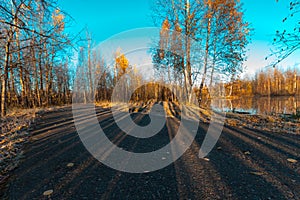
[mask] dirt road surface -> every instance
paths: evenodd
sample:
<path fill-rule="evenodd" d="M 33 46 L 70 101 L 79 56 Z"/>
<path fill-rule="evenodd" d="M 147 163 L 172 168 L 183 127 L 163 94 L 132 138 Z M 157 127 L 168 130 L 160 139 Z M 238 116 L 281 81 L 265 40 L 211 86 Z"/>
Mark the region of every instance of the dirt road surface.
<path fill-rule="evenodd" d="M 104 165 L 94 158 L 84 147 L 77 133 L 73 120 L 72 107 L 68 107 L 41 114 L 31 134 L 32 138 L 25 150 L 24 157 L 19 167 L 13 172 L 8 191 L 8 198 L 14 200 L 31 199 L 129 199 L 257 199 L 300 199 L 300 135 L 294 134 L 282 134 L 253 130 L 245 128 L 224 127 L 221 137 L 215 147 L 205 159 L 198 159 L 198 152 L 208 128 L 208 124 L 200 122 L 196 138 L 191 146 L 180 159 L 163 169 L 149 173 L 135 174 L 120 172 Z M 175 130 L 178 125 L 176 118 L 167 118 L 167 125 L 156 135 L 147 139 L 140 139 L 129 136 L 122 132 L 115 123 L 110 110 L 98 107 L 97 112 L 100 125 L 111 140 L 124 149 L 134 152 L 149 152 L 160 148 L 166 145 L 174 135 L 168 130 Z M 136 123 L 141 125 L 149 123 L 149 116 L 137 113 L 132 116 Z M 42 194 L 48 190 L 53 190 L 52 194 L 46 197 Z M 298 162 L 289 162 L 288 159 L 298 160 Z"/>

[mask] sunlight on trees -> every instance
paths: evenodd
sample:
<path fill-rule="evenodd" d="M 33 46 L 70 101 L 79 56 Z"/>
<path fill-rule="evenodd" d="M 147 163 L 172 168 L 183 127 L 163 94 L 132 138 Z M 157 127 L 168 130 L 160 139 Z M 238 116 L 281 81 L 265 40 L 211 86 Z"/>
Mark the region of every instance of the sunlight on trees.
<path fill-rule="evenodd" d="M 170 82 L 183 82 L 188 95 L 190 95 L 193 87 L 199 87 L 198 94 L 199 102 L 201 102 L 203 90 L 209 86 L 211 87 L 215 78 L 220 74 L 224 74 L 229 77 L 229 81 L 235 80 L 243 71 L 243 63 L 246 59 L 245 53 L 247 44 L 249 43 L 250 30 L 249 25 L 243 18 L 243 11 L 240 3 L 233 0 L 212 0 L 201 2 L 195 1 L 157 0 L 153 10 L 153 17 L 156 24 L 161 26 L 160 39 L 159 43 L 153 51 L 153 58 L 157 71 L 167 75 L 166 79 Z"/>
<path fill-rule="evenodd" d="M 256 77 L 236 80 L 232 82 L 229 82 L 225 84 L 226 95 L 230 94 L 234 97 L 257 96 L 267 96 L 271 97 L 278 96 L 295 96 L 300 95 L 300 70 L 295 68 L 293 69 L 288 69 L 284 70 L 284 69 L 275 68 L 273 69 L 269 69 L 258 71 L 255 76 Z"/>
<path fill-rule="evenodd" d="M 116 59 L 115 64 L 116 62 L 116 67 L 121 70 L 121 74 L 125 74 L 126 73 L 126 69 L 127 69 L 129 65 L 129 61 L 128 60 L 125 56 L 125 55 L 119 52 L 117 52 Z"/>
<path fill-rule="evenodd" d="M 5 116 L 8 107 L 22 107 L 27 108 L 57 104 L 70 103 L 70 90 L 68 68 L 66 59 L 67 55 L 67 51 L 70 45 L 70 40 L 67 34 L 63 32 L 65 24 L 68 20 L 57 7 L 53 0 L 39 1 L 18 0 L 10 1 L 6 0 L 0 2 L 0 44 L 1 48 L 0 53 L 1 57 L 0 62 L 1 70 L 1 116 Z"/>
<path fill-rule="evenodd" d="M 253 80 L 241 80 L 240 75 L 244 70 L 244 62 L 246 58 L 246 48 L 250 41 L 251 28 L 248 22 L 244 20 L 244 11 L 240 1 L 230 0 L 208 0 L 204 1 L 188 0 L 183 1 L 175 0 L 156 0 L 153 5 L 152 14 L 155 25 L 161 27 L 159 41 L 154 41 L 152 45 L 152 59 L 157 75 L 151 84 L 137 90 L 131 98 L 135 101 L 149 100 L 150 97 L 159 100 L 177 101 L 173 93 L 178 85 L 184 89 L 184 93 L 175 95 L 187 95 L 188 102 L 192 102 L 192 92 L 196 92 L 199 104 L 205 98 L 212 98 L 215 93 L 225 97 L 247 95 L 293 95 L 299 93 L 299 72 L 295 70 L 281 70 L 277 69 L 258 72 Z M 1 116 L 5 116 L 8 109 L 15 107 L 30 108 L 71 103 L 71 97 L 74 84 L 79 86 L 85 91 L 82 95 L 83 102 L 100 101 L 109 101 L 114 87 L 119 79 L 126 76 L 126 89 L 133 88 L 135 83 L 143 80 L 143 76 L 120 49 L 116 49 L 113 57 L 115 62 L 113 66 L 108 66 L 100 52 L 94 49 L 95 45 L 91 33 L 87 31 L 83 38 L 72 38 L 67 29 L 70 22 L 70 17 L 58 7 L 55 0 L 34 1 L 30 0 L 5 0 L 0 3 L 0 67 L 1 81 L 0 90 L 1 94 L 0 103 Z M 299 24 L 295 24 L 294 32 L 278 31 L 274 40 L 276 50 L 273 55 L 277 56 L 279 63 L 299 48 Z M 299 0 L 293 0 L 290 4 L 290 15 L 284 21 L 296 16 L 299 11 Z M 71 66 L 70 52 L 73 47 L 79 52 L 77 66 Z M 170 91 L 158 85 L 154 81 L 159 81 L 171 87 Z M 75 84 L 75 75 L 80 77 Z M 224 85 L 225 91 L 220 90 Z M 71 72 L 77 70 L 77 74 Z"/>

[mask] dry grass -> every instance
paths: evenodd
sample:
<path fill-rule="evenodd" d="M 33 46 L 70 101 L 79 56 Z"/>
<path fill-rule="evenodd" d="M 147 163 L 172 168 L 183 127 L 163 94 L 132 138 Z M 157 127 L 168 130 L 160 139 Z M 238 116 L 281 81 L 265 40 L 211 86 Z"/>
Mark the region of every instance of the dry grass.
<path fill-rule="evenodd" d="M 296 134 L 300 134 L 300 120 L 294 120 L 288 121 L 279 116 L 271 115 L 247 115 L 232 113 L 227 113 L 226 118 L 226 124 L 231 126 L 246 127 L 255 129 L 259 130 L 268 131 L 275 133 L 285 133 Z"/>
<path fill-rule="evenodd" d="M 0 180 L 7 175 L 9 171 L 13 170 L 18 164 L 21 157 L 23 153 L 22 149 L 24 144 L 28 141 L 29 137 L 28 131 L 27 131 L 31 124 L 34 120 L 36 111 L 33 109 L 28 110 L 11 110 L 5 118 L 0 119 L 0 176 Z"/>
<path fill-rule="evenodd" d="M 95 105 L 98 106 L 105 108 L 111 108 L 113 105 L 113 103 L 108 101 L 103 101 L 101 102 L 96 102 Z"/>
<path fill-rule="evenodd" d="M 23 109 L 19 109 L 15 108 L 9 110 L 7 116 L 3 118 L 0 118 L 0 183 L 7 176 L 8 172 L 12 170 L 18 166 L 19 161 L 23 154 L 23 150 L 24 144 L 28 142 L 30 136 L 29 131 L 37 116 L 37 113 L 41 113 L 57 109 L 64 107 L 65 106 L 54 106 L 56 107 L 43 108 Z"/>
<path fill-rule="evenodd" d="M 167 116 L 170 117 L 174 117 L 171 110 L 170 111 L 169 103 L 167 102 L 163 102 L 163 107 Z"/>

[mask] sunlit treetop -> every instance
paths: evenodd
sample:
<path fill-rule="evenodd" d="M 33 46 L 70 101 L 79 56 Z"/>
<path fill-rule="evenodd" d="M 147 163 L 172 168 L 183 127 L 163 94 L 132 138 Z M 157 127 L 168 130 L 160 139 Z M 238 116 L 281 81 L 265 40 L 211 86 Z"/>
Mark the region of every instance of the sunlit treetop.
<path fill-rule="evenodd" d="M 53 14 L 52 16 L 53 22 L 55 27 L 57 27 L 59 31 L 63 31 L 64 29 L 64 20 L 65 16 L 63 15 L 59 9 L 56 9 Z"/>
<path fill-rule="evenodd" d="M 116 66 L 119 68 L 124 72 L 122 73 L 125 73 L 127 68 L 128 68 L 129 64 L 129 62 L 125 55 L 118 50 L 116 54 L 116 60 L 115 58 Z"/>

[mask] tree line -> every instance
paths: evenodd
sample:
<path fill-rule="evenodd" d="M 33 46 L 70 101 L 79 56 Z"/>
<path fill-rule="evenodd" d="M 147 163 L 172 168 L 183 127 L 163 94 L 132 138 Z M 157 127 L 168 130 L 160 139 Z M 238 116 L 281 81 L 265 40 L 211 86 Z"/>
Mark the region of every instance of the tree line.
<path fill-rule="evenodd" d="M 49 0 L 4 0 L 0 2 L 0 64 L 1 84 L 0 88 L 1 94 L 1 117 L 5 116 L 8 107 L 19 107 L 26 108 L 37 107 L 61 104 L 70 102 L 70 82 L 67 57 L 71 39 L 69 35 L 65 33 L 64 29 L 69 19 L 58 7 L 55 1 Z"/>
<path fill-rule="evenodd" d="M 233 82 L 226 83 L 224 87 L 226 92 L 225 91 L 224 96 L 238 97 L 249 96 L 300 96 L 300 70 L 295 67 L 294 69 L 281 69 L 276 67 L 274 68 L 269 68 L 262 70 L 258 71 L 253 78 L 240 79 Z"/>

